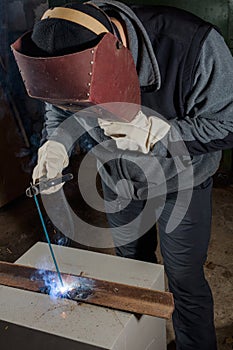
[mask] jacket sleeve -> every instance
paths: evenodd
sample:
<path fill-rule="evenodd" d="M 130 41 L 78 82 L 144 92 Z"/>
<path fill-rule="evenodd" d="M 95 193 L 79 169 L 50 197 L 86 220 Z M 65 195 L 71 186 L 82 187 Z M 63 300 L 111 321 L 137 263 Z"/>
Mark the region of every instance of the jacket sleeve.
<path fill-rule="evenodd" d="M 40 147 L 48 140 L 53 140 L 62 143 L 65 147 L 69 155 L 71 154 L 74 145 L 78 140 L 79 136 L 83 133 L 81 126 L 77 121 L 74 114 L 72 112 L 66 111 L 51 104 L 45 102 L 45 117 L 44 124 L 42 132 L 42 137 L 40 143 Z"/>
<path fill-rule="evenodd" d="M 164 141 L 156 145 L 152 152 L 155 155 L 165 155 L 165 144 L 168 150 L 172 150 L 171 154 L 178 155 L 183 155 L 184 149 L 181 144 L 183 140 L 189 155 L 197 155 L 233 148 L 233 59 L 231 54 L 221 35 L 213 28 L 209 34 L 204 43 L 197 63 L 194 78 L 194 82 L 187 104 L 186 113 L 186 117 L 182 119 L 177 117 L 171 121 L 171 127 L 170 131 L 163 140 Z"/>
<path fill-rule="evenodd" d="M 48 140 L 51 139 L 56 136 L 56 131 L 61 124 L 70 116 L 70 113 L 63 110 L 53 105 L 46 102 L 45 105 L 45 110 L 44 123 L 42 131 L 42 137 L 40 142 L 40 146 Z"/>
<path fill-rule="evenodd" d="M 45 102 L 45 118 L 40 145 L 41 146 L 48 140 L 53 140 L 62 143 L 65 147 L 69 155 L 72 153 L 73 146 L 76 144 L 79 144 L 80 148 L 86 151 L 90 150 L 93 147 L 98 143 L 98 138 L 102 132 L 98 126 L 97 118 L 93 118 L 93 109 L 85 109 L 81 110 L 77 113 L 74 113 L 67 110 L 64 110 L 53 105 Z M 96 132 L 97 134 L 97 141 L 96 138 Z"/>

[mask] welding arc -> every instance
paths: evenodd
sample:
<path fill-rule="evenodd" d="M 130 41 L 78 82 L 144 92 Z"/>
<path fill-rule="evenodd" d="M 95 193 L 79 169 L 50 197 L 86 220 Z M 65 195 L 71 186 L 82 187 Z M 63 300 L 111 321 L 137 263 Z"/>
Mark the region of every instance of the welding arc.
<path fill-rule="evenodd" d="M 59 279 L 62 287 L 64 287 L 63 281 L 59 270 L 58 266 L 53 249 L 51 243 L 46 227 L 43 217 L 42 213 L 41 212 L 38 200 L 35 194 L 34 197 L 33 195 L 36 205 L 40 218 L 42 225 L 46 238 L 46 239 L 48 243 L 51 255 L 56 269 L 58 276 Z"/>

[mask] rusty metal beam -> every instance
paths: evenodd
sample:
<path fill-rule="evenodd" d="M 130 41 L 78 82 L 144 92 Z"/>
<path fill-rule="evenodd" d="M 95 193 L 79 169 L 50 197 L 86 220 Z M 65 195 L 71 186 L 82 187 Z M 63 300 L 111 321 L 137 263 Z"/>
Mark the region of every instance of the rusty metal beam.
<path fill-rule="evenodd" d="M 116 309 L 138 314 L 144 314 L 168 319 L 171 317 L 174 307 L 173 297 L 171 293 L 158 291 L 112 282 L 86 277 L 79 275 L 74 275 L 62 273 L 62 278 L 65 283 L 68 283 L 76 286 L 65 298 L 87 303 Z M 43 276 L 48 274 L 52 274 L 54 279 L 59 283 L 56 272 L 45 270 L 40 270 L 39 275 L 37 269 L 31 267 L 4 262 L 0 262 L 0 284 L 34 292 L 47 293 Z"/>

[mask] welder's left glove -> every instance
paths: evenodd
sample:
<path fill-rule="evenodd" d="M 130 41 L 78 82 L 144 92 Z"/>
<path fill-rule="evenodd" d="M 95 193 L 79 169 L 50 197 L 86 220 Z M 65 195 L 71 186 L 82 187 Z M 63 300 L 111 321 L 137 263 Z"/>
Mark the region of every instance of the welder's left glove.
<path fill-rule="evenodd" d="M 166 135 L 170 129 L 170 125 L 162 119 L 158 117 L 154 116 L 147 117 L 141 110 L 131 122 L 121 122 L 109 121 L 98 118 L 99 125 L 104 131 L 105 135 L 109 136 L 116 141 L 117 147 L 124 150 L 139 151 L 146 154 L 152 149 L 154 145 Z"/>
<path fill-rule="evenodd" d="M 48 140 L 39 148 L 38 153 L 38 159 L 37 164 L 33 171 L 32 178 L 34 184 L 39 180 L 45 179 L 46 180 L 54 179 L 62 174 L 63 169 L 67 167 L 69 163 L 68 155 L 64 145 L 59 142 L 51 140 Z M 62 187 L 63 183 L 58 185 L 57 185 L 43 191 L 42 194 L 49 194 L 53 193 L 57 191 Z"/>

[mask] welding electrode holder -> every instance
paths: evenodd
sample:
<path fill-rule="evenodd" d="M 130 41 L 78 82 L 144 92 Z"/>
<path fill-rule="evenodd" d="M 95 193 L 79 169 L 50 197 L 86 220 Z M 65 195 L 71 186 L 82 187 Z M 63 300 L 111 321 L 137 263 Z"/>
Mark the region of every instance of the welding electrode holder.
<path fill-rule="evenodd" d="M 38 182 L 35 184 L 30 183 L 32 184 L 26 190 L 26 194 L 28 197 L 32 197 L 39 194 L 45 190 L 46 190 L 54 186 L 64 183 L 73 179 L 73 174 L 69 173 L 53 179 L 42 178 L 39 182 Z"/>

